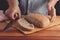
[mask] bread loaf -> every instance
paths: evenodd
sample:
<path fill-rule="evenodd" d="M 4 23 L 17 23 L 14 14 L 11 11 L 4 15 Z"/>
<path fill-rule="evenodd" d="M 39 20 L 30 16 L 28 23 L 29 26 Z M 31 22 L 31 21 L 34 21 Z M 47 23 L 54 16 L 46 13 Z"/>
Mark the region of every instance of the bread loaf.
<path fill-rule="evenodd" d="M 48 26 L 50 22 L 49 18 L 47 16 L 40 14 L 29 14 L 27 15 L 26 15 L 25 19 L 32 24 L 33 24 L 37 27 L 41 27 L 40 28 Z"/>

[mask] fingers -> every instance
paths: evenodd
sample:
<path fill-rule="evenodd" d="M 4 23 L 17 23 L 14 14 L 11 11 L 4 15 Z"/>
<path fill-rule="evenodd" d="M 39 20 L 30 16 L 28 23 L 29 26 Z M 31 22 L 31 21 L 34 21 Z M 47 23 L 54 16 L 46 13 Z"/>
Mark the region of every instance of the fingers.
<path fill-rule="evenodd" d="M 56 15 L 56 9 L 53 7 L 51 7 L 52 14 L 55 15 Z"/>
<path fill-rule="evenodd" d="M 20 19 L 21 17 L 21 13 L 19 9 L 18 14 Z"/>
<path fill-rule="evenodd" d="M 20 18 L 21 16 L 21 15 L 20 11 L 16 11 L 18 12 L 14 11 L 14 13 L 12 13 L 12 19 L 14 19 L 14 21 L 17 17 Z"/>
<path fill-rule="evenodd" d="M 11 19 L 12 14 L 10 13 L 12 13 L 11 10 L 7 9 L 5 12 L 5 16 L 6 15 L 8 19 Z"/>
<path fill-rule="evenodd" d="M 18 14 L 19 19 L 21 17 L 21 13 L 19 9 L 15 9 L 11 8 L 13 9 L 10 8 L 6 10 L 5 13 L 8 18 L 11 19 L 15 20 L 15 15 Z"/>
<path fill-rule="evenodd" d="M 56 10 L 53 5 L 52 7 L 52 4 L 48 4 L 47 7 L 48 13 L 50 14 L 51 18 L 50 20 L 51 22 L 55 20 L 56 18 Z"/>
<path fill-rule="evenodd" d="M 56 9 L 53 7 L 51 7 L 51 22 L 53 22 L 56 18 Z"/>
<path fill-rule="evenodd" d="M 47 8 L 50 13 L 51 9 L 51 5 L 48 4 L 47 7 Z"/>
<path fill-rule="evenodd" d="M 51 22 L 55 21 L 56 17 L 57 16 L 52 16 L 51 21 Z"/>

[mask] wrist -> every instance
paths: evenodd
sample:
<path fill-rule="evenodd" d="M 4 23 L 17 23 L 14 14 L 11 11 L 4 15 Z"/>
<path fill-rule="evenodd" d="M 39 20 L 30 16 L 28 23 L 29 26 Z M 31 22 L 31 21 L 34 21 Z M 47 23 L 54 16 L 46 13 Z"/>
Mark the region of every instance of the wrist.
<path fill-rule="evenodd" d="M 51 3 L 48 3 L 49 8 L 50 7 L 54 7 L 55 5 Z"/>
<path fill-rule="evenodd" d="M 15 7 L 19 5 L 16 4 L 10 4 L 9 7 Z"/>
<path fill-rule="evenodd" d="M 48 4 L 53 6 L 57 5 L 55 4 L 60 0 L 49 0 Z"/>
<path fill-rule="evenodd" d="M 10 5 L 9 8 L 14 8 L 14 9 L 20 6 L 16 5 Z"/>
<path fill-rule="evenodd" d="M 18 4 L 17 0 L 7 0 L 7 1 L 9 5 L 9 7 L 13 7 L 18 6 Z"/>

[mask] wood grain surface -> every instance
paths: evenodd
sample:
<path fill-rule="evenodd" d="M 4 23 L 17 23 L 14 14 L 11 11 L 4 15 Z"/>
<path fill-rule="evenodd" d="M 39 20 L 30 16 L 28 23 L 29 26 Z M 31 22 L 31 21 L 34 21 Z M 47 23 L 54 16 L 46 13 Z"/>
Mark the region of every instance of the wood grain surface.
<path fill-rule="evenodd" d="M 8 31 L 7 32 L 3 32 L 3 28 L 7 25 L 7 22 L 0 22 L 0 40 L 42 40 L 40 39 L 45 40 L 60 40 L 60 27 L 59 20 L 60 22 L 59 18 L 60 20 L 60 16 L 57 16 L 57 17 L 59 21 L 56 21 L 56 26 L 55 23 L 52 23 L 51 25 L 52 27 L 50 27 L 46 29 L 40 31 L 27 35 L 25 35 L 20 31 L 14 28 L 15 27 L 10 27 Z M 53 26 L 52 26 L 53 24 L 55 25 Z M 58 24 L 58 25 L 57 26 L 57 24 Z"/>

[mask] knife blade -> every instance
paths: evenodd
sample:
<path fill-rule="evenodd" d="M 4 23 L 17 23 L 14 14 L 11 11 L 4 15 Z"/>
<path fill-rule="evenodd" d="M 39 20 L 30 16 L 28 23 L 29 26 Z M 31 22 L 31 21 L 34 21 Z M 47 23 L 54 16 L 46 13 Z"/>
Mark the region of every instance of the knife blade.
<path fill-rule="evenodd" d="M 5 27 L 3 30 L 3 32 L 9 31 L 8 30 L 11 26 L 12 28 L 13 23 L 19 19 L 19 18 L 16 14 L 15 20 L 11 20 Z"/>
<path fill-rule="evenodd" d="M 3 32 L 5 32 L 11 27 L 14 22 L 14 20 L 11 21 L 7 24 L 3 30 Z"/>

